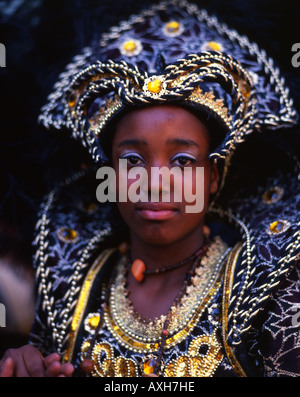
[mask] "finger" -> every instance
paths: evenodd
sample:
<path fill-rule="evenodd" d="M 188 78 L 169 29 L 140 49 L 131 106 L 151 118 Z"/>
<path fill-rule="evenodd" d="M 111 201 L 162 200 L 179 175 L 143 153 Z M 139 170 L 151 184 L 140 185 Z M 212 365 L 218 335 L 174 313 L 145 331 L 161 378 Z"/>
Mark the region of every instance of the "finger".
<path fill-rule="evenodd" d="M 35 377 L 44 377 L 45 375 L 44 359 L 41 353 L 37 350 L 31 351 L 33 350 L 29 349 L 24 351 L 23 356 L 23 361 L 28 373 L 28 376 Z"/>
<path fill-rule="evenodd" d="M 0 376 L 1 377 L 13 377 L 14 373 L 14 361 L 12 358 L 8 358 L 2 361 L 4 362 L 1 363 Z"/>
<path fill-rule="evenodd" d="M 53 361 L 46 369 L 45 373 L 46 377 L 57 377 L 59 376 L 61 372 L 61 368 L 62 366 L 60 362 L 58 361 Z"/>
<path fill-rule="evenodd" d="M 45 366 L 47 367 L 51 365 L 54 361 L 60 361 L 60 355 L 57 353 L 53 353 L 49 355 L 50 356 L 45 357 L 44 362 Z"/>
<path fill-rule="evenodd" d="M 25 364 L 23 357 L 19 357 L 16 361 L 15 359 L 15 365 L 14 376 L 17 377 L 30 377 L 30 374 Z"/>
<path fill-rule="evenodd" d="M 74 366 L 70 363 L 64 363 L 66 364 L 62 364 L 61 370 L 61 374 L 62 374 L 67 377 L 71 377 L 74 371 Z"/>

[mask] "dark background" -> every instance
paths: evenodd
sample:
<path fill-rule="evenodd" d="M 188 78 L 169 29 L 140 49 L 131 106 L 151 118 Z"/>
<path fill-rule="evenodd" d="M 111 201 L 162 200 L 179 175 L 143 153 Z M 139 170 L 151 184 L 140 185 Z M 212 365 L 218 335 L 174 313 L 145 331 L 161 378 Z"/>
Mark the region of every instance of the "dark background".
<path fill-rule="evenodd" d="M 56 80 L 57 76 L 73 56 L 110 27 L 149 4 L 157 3 L 157 1 L 111 0 L 0 0 L 0 42 L 6 46 L 6 68 L 0 68 L 0 218 L 3 222 L 0 237 L 0 253 L 9 247 L 8 237 L 12 234 L 14 247 L 18 238 L 20 244 L 25 243 L 22 249 L 22 257 L 30 255 L 31 230 L 35 220 L 36 207 L 42 196 L 53 184 L 66 175 L 77 165 L 81 150 L 77 144 L 58 134 L 49 134 L 38 129 L 37 122 L 39 111 Z M 298 110 L 300 106 L 300 68 L 294 68 L 291 63 L 292 53 L 291 48 L 293 44 L 300 41 L 299 25 L 300 21 L 300 3 L 295 1 L 254 0 L 246 1 L 194 0 L 194 2 L 226 23 L 259 44 L 277 63 L 286 79 Z M 3 226 L 14 226 L 8 229 Z"/>
<path fill-rule="evenodd" d="M 74 55 L 111 26 L 157 1 L 110 0 L 0 0 L 0 42 L 6 46 L 6 68 L 0 68 L 0 257 L 9 253 L 31 269 L 31 243 L 37 208 L 43 195 L 57 182 L 79 167 L 82 159 L 85 155 L 77 143 L 58 133 L 49 133 L 38 128 L 37 121 L 38 114 L 59 74 Z M 300 68 L 294 68 L 291 63 L 293 43 L 300 42 L 299 26 L 300 22 L 300 1 L 253 0 L 249 1 L 193 0 L 202 8 L 215 15 L 230 27 L 248 36 L 250 40 L 256 42 L 275 60 L 288 84 L 298 112 L 300 108 Z"/>

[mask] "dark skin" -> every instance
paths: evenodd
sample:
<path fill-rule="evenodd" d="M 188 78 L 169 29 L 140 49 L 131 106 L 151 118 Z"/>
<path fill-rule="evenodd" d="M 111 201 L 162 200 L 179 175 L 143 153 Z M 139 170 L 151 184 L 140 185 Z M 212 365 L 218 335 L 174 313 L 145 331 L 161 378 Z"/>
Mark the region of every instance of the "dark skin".
<path fill-rule="evenodd" d="M 130 202 L 118 203 L 119 210 L 130 230 L 130 247 L 133 260 L 137 258 L 142 259 L 147 265 L 148 270 L 168 266 L 185 259 L 201 247 L 203 240 L 204 217 L 208 206 L 209 195 L 216 192 L 219 178 L 217 167 L 212 165 L 208 157 L 209 151 L 209 136 L 205 125 L 191 113 L 184 109 L 173 106 L 157 106 L 132 112 L 125 116 L 118 125 L 112 147 L 113 166 L 117 170 L 119 158 L 126 158 L 128 162 L 128 169 L 137 166 L 144 167 L 151 176 L 151 167 L 170 167 L 179 166 L 182 170 L 186 167 L 190 167 L 194 170 L 198 167 L 204 167 L 204 209 L 199 213 L 186 213 L 187 201 L 174 202 L 172 194 L 175 185 L 171 183 L 170 204 L 159 203 L 155 210 L 162 211 L 166 208 L 172 212 L 156 216 L 153 207 Z M 137 282 L 130 272 L 128 278 L 128 288 L 130 292 L 130 299 L 138 313 L 146 318 L 151 318 L 166 314 L 181 286 L 190 265 L 185 266 L 165 273 L 146 276 L 142 283 Z M 149 177 L 148 189 L 154 188 Z M 193 176 L 193 188 L 196 184 L 194 171 Z M 128 179 L 128 187 L 135 181 Z M 161 192 L 162 184 L 156 187 Z"/>
<path fill-rule="evenodd" d="M 181 108 L 169 106 L 156 106 L 133 111 L 122 118 L 118 124 L 112 146 L 112 155 L 113 165 L 118 176 L 118 162 L 120 158 L 127 158 L 128 169 L 138 166 L 144 167 L 151 176 L 151 167 L 171 167 L 178 166 L 182 170 L 186 167 L 192 167 L 192 188 L 196 189 L 196 167 L 204 167 L 204 209 L 198 213 L 187 213 L 185 207 L 192 204 L 185 201 L 174 202 L 174 180 L 170 186 L 170 203 L 156 203 L 154 207 L 146 204 L 128 202 L 118 203 L 119 211 L 130 229 L 130 251 L 133 259 L 139 258 L 146 263 L 148 269 L 171 265 L 188 257 L 201 247 L 204 237 L 204 218 L 207 210 L 210 194 L 215 193 L 218 187 L 219 176 L 216 165 L 212 165 L 208 157 L 209 151 L 209 134 L 204 124 L 190 112 Z M 168 272 L 155 275 L 147 275 L 141 283 L 137 282 L 130 272 L 128 276 L 128 288 L 130 292 L 130 299 L 137 312 L 142 316 L 149 319 L 166 314 L 181 286 L 190 264 Z M 0 377 L 71 377 L 75 368 L 69 363 L 62 364 L 60 356 L 55 352 L 45 358 L 34 346 L 27 345 L 17 349 L 9 349 L 0 361 Z M 148 191 L 154 188 L 150 177 L 149 178 Z M 159 183 L 155 188 L 161 192 L 162 187 Z M 128 188 L 134 181 L 128 180 Z M 184 178 L 180 181 L 183 185 Z"/>

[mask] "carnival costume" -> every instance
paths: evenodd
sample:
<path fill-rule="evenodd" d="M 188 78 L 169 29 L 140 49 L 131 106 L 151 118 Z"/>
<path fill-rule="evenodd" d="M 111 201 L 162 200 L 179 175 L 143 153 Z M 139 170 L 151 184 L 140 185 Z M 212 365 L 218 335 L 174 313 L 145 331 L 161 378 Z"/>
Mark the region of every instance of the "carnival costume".
<path fill-rule="evenodd" d="M 209 156 L 223 168 L 221 186 L 210 206 L 207 221 L 211 230 L 212 241 L 201 261 L 187 280 L 179 300 L 172 306 L 167 323 L 164 317 L 150 321 L 140 318 L 128 300 L 126 286 L 126 255 L 116 247 L 116 241 L 122 242 L 125 232 L 119 224 L 110 204 L 101 204 L 95 201 L 95 171 L 79 173 L 49 194 L 42 205 L 36 240 L 36 261 L 38 293 L 37 311 L 30 341 L 45 354 L 56 351 L 75 365 L 75 375 L 82 375 L 80 364 L 88 356 L 93 363 L 91 376 L 140 376 L 155 371 L 160 376 L 300 376 L 300 364 L 297 358 L 300 353 L 298 310 L 300 299 L 299 258 L 300 236 L 300 201 L 297 158 L 290 160 L 291 165 L 285 173 L 275 172 L 261 183 L 247 179 L 239 162 L 244 148 L 258 150 L 264 136 L 276 137 L 276 130 L 296 125 L 297 116 L 285 84 L 273 62 L 259 47 L 195 6 L 184 1 L 171 1 L 156 5 L 102 35 L 97 45 L 87 48 L 71 62 L 61 75 L 39 119 L 45 127 L 58 130 L 63 133 L 67 130 L 87 147 L 97 168 L 108 161 L 104 148 L 109 140 L 110 126 L 130 109 L 165 103 L 181 106 L 199 114 L 218 129 L 217 145 Z M 239 168 L 241 179 L 236 178 L 235 167 Z"/>

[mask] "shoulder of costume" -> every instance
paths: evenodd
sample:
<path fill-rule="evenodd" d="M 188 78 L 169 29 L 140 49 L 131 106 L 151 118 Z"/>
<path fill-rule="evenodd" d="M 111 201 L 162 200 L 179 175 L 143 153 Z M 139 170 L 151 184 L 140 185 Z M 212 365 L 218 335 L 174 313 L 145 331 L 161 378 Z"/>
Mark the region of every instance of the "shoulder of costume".
<path fill-rule="evenodd" d="M 300 203 L 299 174 L 293 172 L 289 174 L 282 174 L 269 179 L 266 185 L 258 186 L 250 191 L 239 191 L 235 198 L 229 201 L 226 206 L 226 210 L 219 208 L 213 209 L 212 212 L 232 223 L 239 229 L 241 237 L 241 245 L 228 262 L 225 275 L 223 310 L 226 310 L 226 331 L 227 343 L 234 347 L 240 345 L 244 334 L 249 330 L 254 320 L 277 289 L 283 279 L 300 259 Z"/>
<path fill-rule="evenodd" d="M 36 250 L 34 259 L 36 270 L 36 281 L 41 304 L 41 309 L 46 311 L 48 324 L 57 345 L 62 352 L 67 338 L 67 329 L 70 324 L 75 305 L 79 295 L 82 284 L 89 269 L 104 250 L 108 248 L 107 242 L 111 236 L 113 227 L 108 220 L 111 208 L 96 201 L 96 194 L 95 173 L 81 172 L 67 180 L 56 189 L 52 190 L 45 198 L 41 206 L 39 217 L 36 227 L 36 237 L 34 243 Z"/>

